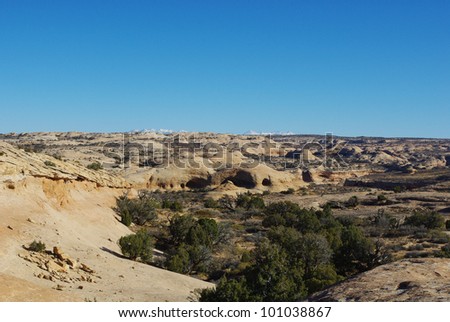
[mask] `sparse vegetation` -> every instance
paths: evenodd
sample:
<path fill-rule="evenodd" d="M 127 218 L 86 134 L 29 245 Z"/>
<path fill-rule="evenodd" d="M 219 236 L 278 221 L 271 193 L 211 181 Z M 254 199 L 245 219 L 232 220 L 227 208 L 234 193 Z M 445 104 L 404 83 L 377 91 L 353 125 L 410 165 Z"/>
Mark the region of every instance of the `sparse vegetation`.
<path fill-rule="evenodd" d="M 219 203 L 217 201 L 210 197 L 209 197 L 204 200 L 204 207 L 207 208 L 219 208 Z"/>
<path fill-rule="evenodd" d="M 424 227 L 428 229 L 440 229 L 444 228 L 445 222 L 444 217 L 440 214 L 436 212 L 430 211 L 415 211 L 412 215 L 406 218 L 404 224 L 413 226 L 418 227 Z"/>
<path fill-rule="evenodd" d="M 244 194 L 238 194 L 237 198 L 236 199 L 236 207 L 242 208 L 248 211 L 251 210 L 262 209 L 266 206 L 263 199 L 260 195 L 256 194 L 246 193 Z"/>
<path fill-rule="evenodd" d="M 28 247 L 29 252 L 30 251 L 39 252 L 44 252 L 46 250 L 46 246 L 45 243 L 41 242 L 42 241 L 38 241 L 34 240 Z"/>
<path fill-rule="evenodd" d="M 287 190 L 280 192 L 283 194 L 293 194 L 295 193 L 295 189 L 293 188 L 288 188 Z"/>
<path fill-rule="evenodd" d="M 44 160 L 44 164 L 47 166 L 52 167 L 56 167 L 56 164 L 54 162 L 47 160 L 45 162 Z"/>
<path fill-rule="evenodd" d="M 129 226 L 133 223 L 140 225 L 144 225 L 145 223 L 153 221 L 156 217 L 156 209 L 160 207 L 160 202 L 156 199 L 150 195 L 142 192 L 140 192 L 138 198 L 130 199 L 127 194 L 125 194 L 117 198 L 116 199 L 116 206 L 114 209 L 121 219 L 121 221 L 124 225 Z"/>
<path fill-rule="evenodd" d="M 122 252 L 122 254 L 132 260 L 136 260 L 139 259 L 144 262 L 151 261 L 153 252 L 154 242 L 153 238 L 144 230 L 139 230 L 136 234 L 132 234 L 125 236 L 121 237 L 118 242 Z"/>
<path fill-rule="evenodd" d="M 91 163 L 86 166 L 87 170 L 88 169 L 96 171 L 104 169 L 103 168 L 102 164 L 100 162 L 96 161 L 96 162 Z"/>
<path fill-rule="evenodd" d="M 164 199 L 162 202 L 162 208 L 165 209 L 169 209 L 173 211 L 180 212 L 183 210 L 183 205 L 181 201 L 177 200 Z"/>
<path fill-rule="evenodd" d="M 346 207 L 350 208 L 354 208 L 359 205 L 359 200 L 357 196 L 354 196 L 350 197 L 346 203 L 345 202 Z"/>

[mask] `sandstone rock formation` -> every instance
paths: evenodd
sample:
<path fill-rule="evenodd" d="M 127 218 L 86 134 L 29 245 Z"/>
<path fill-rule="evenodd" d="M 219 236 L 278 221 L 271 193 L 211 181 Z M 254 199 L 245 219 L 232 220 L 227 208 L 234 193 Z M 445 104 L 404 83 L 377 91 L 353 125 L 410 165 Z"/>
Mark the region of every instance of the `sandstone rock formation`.
<path fill-rule="evenodd" d="M 311 296 L 308 301 L 356 301 L 360 302 L 371 301 L 443 301 L 447 302 L 450 301 L 450 259 L 430 258 L 422 259 L 405 259 L 381 266 L 367 272 L 358 275 L 318 293 Z"/>

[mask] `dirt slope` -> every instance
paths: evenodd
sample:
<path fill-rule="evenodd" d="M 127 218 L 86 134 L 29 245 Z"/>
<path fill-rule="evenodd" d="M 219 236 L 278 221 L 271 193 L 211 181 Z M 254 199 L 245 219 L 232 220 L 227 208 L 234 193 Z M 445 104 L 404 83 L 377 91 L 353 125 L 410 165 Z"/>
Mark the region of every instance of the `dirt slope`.
<path fill-rule="evenodd" d="M 54 178 L 32 174 L 45 172 L 38 160 L 32 164 L 30 160 L 36 156 L 8 147 L 8 155 L 16 153 L 14 159 L 0 159 L 0 281 L 2 288 L 0 300 L 16 301 L 53 301 L 57 300 L 92 301 L 186 301 L 194 289 L 208 287 L 212 285 L 199 280 L 121 258 L 117 242 L 121 236 L 131 233 L 129 229 L 120 223 L 111 207 L 115 204 L 115 197 L 121 194 L 123 189 L 110 187 L 114 179 L 105 175 L 96 179 L 95 175 L 81 180 L 76 172 L 69 172 L 68 176 L 76 176 L 78 180 Z M 66 273 L 61 273 L 62 278 L 47 279 L 42 277 L 49 273 L 37 264 L 23 259 L 30 253 L 21 246 L 27 245 L 34 240 L 40 240 L 46 244 L 48 251 L 56 246 L 78 263 L 83 263 L 93 271 L 87 280 L 65 278 Z M 33 173 L 22 171 L 20 164 L 27 165 L 34 168 Z M 66 171 L 63 165 L 59 165 L 61 174 Z M 16 164 L 13 168 L 11 160 Z"/>

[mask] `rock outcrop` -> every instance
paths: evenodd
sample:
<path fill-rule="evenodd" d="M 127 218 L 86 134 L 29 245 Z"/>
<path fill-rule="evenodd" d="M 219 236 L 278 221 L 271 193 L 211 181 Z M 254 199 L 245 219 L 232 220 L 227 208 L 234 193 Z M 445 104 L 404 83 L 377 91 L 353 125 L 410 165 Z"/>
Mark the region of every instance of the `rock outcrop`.
<path fill-rule="evenodd" d="M 358 275 L 318 293 L 312 295 L 308 301 L 325 301 L 329 302 L 340 301 L 356 301 L 360 302 L 383 301 L 435 301 L 450 301 L 450 259 L 434 258 L 426 258 L 422 259 L 405 259 L 378 267 L 374 269 Z"/>
<path fill-rule="evenodd" d="M 3 181 L 12 183 L 28 177 L 45 178 L 52 180 L 60 180 L 65 182 L 70 181 L 83 181 L 92 182 L 101 187 L 123 188 L 129 186 L 123 178 L 102 170 L 96 171 L 90 170 L 75 162 L 70 162 L 62 161 L 42 153 L 27 152 L 23 150 L 16 148 L 9 144 L 4 142 L 0 142 L 0 177 Z"/>

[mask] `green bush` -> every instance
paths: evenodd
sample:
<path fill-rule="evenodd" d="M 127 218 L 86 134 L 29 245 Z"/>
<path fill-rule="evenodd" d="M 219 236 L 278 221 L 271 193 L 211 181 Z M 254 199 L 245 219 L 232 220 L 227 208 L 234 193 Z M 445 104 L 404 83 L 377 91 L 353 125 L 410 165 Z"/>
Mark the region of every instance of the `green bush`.
<path fill-rule="evenodd" d="M 195 218 L 189 215 L 182 216 L 180 215 L 176 215 L 170 219 L 169 227 L 169 231 L 171 236 L 171 243 L 176 246 L 184 243 L 191 228 L 195 226 L 196 222 Z"/>
<path fill-rule="evenodd" d="M 180 244 L 174 253 L 170 254 L 166 262 L 166 267 L 168 270 L 183 274 L 185 274 L 189 272 L 191 268 L 191 264 L 190 255 L 186 245 L 184 244 Z"/>
<path fill-rule="evenodd" d="M 346 207 L 350 208 L 354 208 L 359 205 L 359 200 L 357 196 L 354 196 L 350 197 L 346 203 L 345 202 Z"/>
<path fill-rule="evenodd" d="M 200 290 L 200 294 L 199 302 L 246 302 L 255 301 L 247 285 L 244 277 L 238 280 L 229 280 L 224 276 L 219 282 L 215 288 L 209 288 Z"/>
<path fill-rule="evenodd" d="M 236 206 L 236 199 L 228 195 L 223 195 L 225 196 L 221 197 L 218 201 L 220 208 L 229 210 L 234 211 Z"/>
<path fill-rule="evenodd" d="M 162 202 L 162 208 L 165 209 L 169 209 L 173 211 L 181 212 L 183 209 L 183 205 L 181 201 L 175 200 L 164 199 Z"/>
<path fill-rule="evenodd" d="M 288 188 L 287 190 L 280 192 L 283 194 L 293 194 L 295 193 L 295 189 L 293 188 Z"/>
<path fill-rule="evenodd" d="M 117 214 L 121 217 L 121 221 L 124 225 L 129 226 L 133 223 L 135 223 L 139 225 L 143 225 L 148 222 L 153 221 L 157 216 L 156 209 L 160 207 L 159 201 L 154 198 L 150 195 L 144 193 L 140 193 L 137 199 L 130 199 L 127 194 L 125 194 L 117 198 L 116 199 L 116 206 L 114 209 Z"/>
<path fill-rule="evenodd" d="M 251 210 L 259 209 L 263 209 L 265 208 L 265 204 L 263 199 L 260 195 L 248 193 L 244 193 L 246 194 L 238 194 L 237 198 L 236 199 L 236 206 L 240 208 L 243 208 L 248 211 Z"/>
<path fill-rule="evenodd" d="M 351 275 L 371 268 L 372 256 L 375 250 L 375 246 L 370 239 L 368 239 L 360 228 L 352 225 L 343 228 L 341 236 L 342 246 L 337 251 L 334 257 L 334 260 L 337 271 L 342 275 Z"/>
<path fill-rule="evenodd" d="M 93 170 L 96 171 L 103 169 L 103 167 L 101 163 L 97 161 L 87 165 L 87 169 Z"/>
<path fill-rule="evenodd" d="M 204 207 L 207 208 L 219 208 L 219 203 L 215 200 L 213 198 L 209 197 L 204 200 Z"/>
<path fill-rule="evenodd" d="M 383 204 L 387 203 L 388 199 L 385 195 L 381 194 L 377 196 L 377 200 L 378 204 Z"/>
<path fill-rule="evenodd" d="M 291 257 L 278 244 L 271 244 L 266 240 L 258 245 L 256 249 L 252 251 L 252 264 L 244 270 L 243 276 L 238 279 L 228 280 L 224 278 L 219 283 L 215 289 L 208 289 L 201 292 L 199 301 L 292 301 L 301 300 L 305 298 L 307 294 L 303 279 L 303 273 L 302 264 Z"/>
<path fill-rule="evenodd" d="M 440 251 L 439 251 L 434 255 L 437 257 L 439 257 L 450 258 L 450 243 L 447 243 L 447 244 L 441 247 Z"/>
<path fill-rule="evenodd" d="M 182 216 L 177 215 L 172 218 L 169 225 L 170 238 L 170 242 L 173 247 L 166 261 L 166 267 L 170 270 L 182 273 L 190 273 L 194 271 L 201 272 L 205 272 L 210 264 L 213 250 L 222 242 L 227 240 L 227 231 L 223 225 L 219 226 L 214 219 L 202 218 L 197 220 L 190 215 Z"/>
<path fill-rule="evenodd" d="M 296 228 L 298 230 L 303 233 L 310 232 L 317 232 L 320 228 L 321 224 L 315 210 L 311 209 L 300 208 L 300 206 L 294 203 L 287 201 L 281 202 L 273 203 L 266 207 L 265 214 L 266 215 L 262 223 L 264 227 L 284 226 Z"/>
<path fill-rule="evenodd" d="M 424 227 L 428 229 L 441 229 L 445 226 L 445 221 L 444 217 L 440 214 L 436 212 L 432 211 L 415 211 L 413 214 L 405 219 L 404 225 L 409 225 L 417 227 Z"/>
<path fill-rule="evenodd" d="M 137 260 L 139 258 L 144 262 L 150 261 L 152 257 L 154 244 L 153 238 L 144 230 L 139 230 L 136 234 L 132 234 L 124 236 L 119 239 L 118 243 L 121 249 L 123 255 L 133 260 Z"/>
<path fill-rule="evenodd" d="M 46 160 L 44 163 L 45 165 L 51 167 L 55 167 L 56 165 L 54 162 Z"/>
<path fill-rule="evenodd" d="M 175 251 L 171 252 L 167 258 L 166 263 L 167 269 L 180 273 L 186 274 L 190 274 L 195 271 L 196 272 L 207 272 L 212 260 L 212 252 L 211 248 L 201 244 L 191 245 L 183 243 L 176 248 Z"/>
<path fill-rule="evenodd" d="M 38 241 L 34 240 L 28 247 L 28 250 L 36 252 L 43 252 L 45 251 L 46 247 L 45 243 L 40 242 L 42 241 Z"/>

